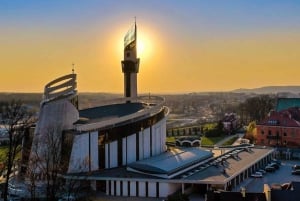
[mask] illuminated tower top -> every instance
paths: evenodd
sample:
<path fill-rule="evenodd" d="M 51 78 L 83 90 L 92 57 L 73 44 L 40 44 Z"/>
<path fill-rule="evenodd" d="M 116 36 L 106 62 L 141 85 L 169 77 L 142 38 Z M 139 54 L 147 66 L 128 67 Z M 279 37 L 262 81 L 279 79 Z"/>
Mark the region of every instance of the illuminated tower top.
<path fill-rule="evenodd" d="M 140 59 L 138 58 L 137 57 L 137 30 L 136 21 L 134 25 L 135 26 L 132 26 L 126 34 L 124 38 L 124 60 L 121 62 L 122 66 L 122 71 L 124 74 L 124 97 L 129 98 L 136 98 L 137 96 L 137 74 L 139 70 L 139 63 Z"/>

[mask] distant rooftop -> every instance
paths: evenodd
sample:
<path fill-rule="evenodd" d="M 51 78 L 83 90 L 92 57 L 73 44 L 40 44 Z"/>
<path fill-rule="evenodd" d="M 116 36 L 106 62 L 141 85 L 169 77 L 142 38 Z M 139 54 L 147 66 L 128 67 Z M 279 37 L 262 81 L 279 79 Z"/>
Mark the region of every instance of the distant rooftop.
<path fill-rule="evenodd" d="M 278 98 L 277 100 L 276 111 L 279 111 L 287 109 L 293 107 L 300 107 L 300 98 Z"/>
<path fill-rule="evenodd" d="M 290 107 L 290 108 L 282 110 L 278 112 L 274 111 L 271 111 L 269 115 L 263 120 L 260 122 L 256 124 L 258 125 L 279 126 L 288 127 L 300 127 L 300 111 L 299 107 Z"/>

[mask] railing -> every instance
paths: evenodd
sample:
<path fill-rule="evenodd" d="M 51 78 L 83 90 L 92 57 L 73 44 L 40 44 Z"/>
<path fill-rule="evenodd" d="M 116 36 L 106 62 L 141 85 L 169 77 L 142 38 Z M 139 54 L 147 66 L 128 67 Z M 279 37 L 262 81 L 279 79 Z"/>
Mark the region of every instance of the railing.
<path fill-rule="evenodd" d="M 70 74 L 63 76 L 56 79 L 50 82 L 45 86 L 44 93 L 44 100 L 46 101 L 50 99 L 54 99 L 59 97 L 73 92 L 76 91 L 77 84 L 76 81 L 76 74 Z"/>

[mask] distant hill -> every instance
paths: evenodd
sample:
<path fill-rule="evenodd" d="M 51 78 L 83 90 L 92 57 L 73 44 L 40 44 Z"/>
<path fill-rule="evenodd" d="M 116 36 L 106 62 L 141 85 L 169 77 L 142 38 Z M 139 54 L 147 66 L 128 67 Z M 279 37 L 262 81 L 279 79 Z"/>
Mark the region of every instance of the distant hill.
<path fill-rule="evenodd" d="M 270 94 L 287 93 L 300 94 L 300 86 L 268 86 L 264 87 L 250 89 L 247 89 L 243 88 L 234 90 L 231 92 L 238 93 L 247 93 L 264 94 Z"/>
<path fill-rule="evenodd" d="M 11 93 L 4 92 L 0 92 L 0 103 L 3 102 L 8 102 L 12 100 L 20 100 L 24 103 L 32 106 L 35 108 L 39 109 L 40 103 L 42 100 L 43 94 L 41 93 L 15 93 L 11 92 Z M 106 93 L 79 93 L 79 108 L 83 108 L 92 107 L 98 104 L 98 102 L 105 100 L 108 100 L 122 97 L 122 95 L 120 94 Z"/>

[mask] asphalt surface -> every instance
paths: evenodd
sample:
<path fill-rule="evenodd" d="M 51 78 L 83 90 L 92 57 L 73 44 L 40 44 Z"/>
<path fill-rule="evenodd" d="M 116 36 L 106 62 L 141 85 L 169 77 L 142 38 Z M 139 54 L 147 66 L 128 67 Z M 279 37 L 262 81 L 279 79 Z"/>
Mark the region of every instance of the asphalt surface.
<path fill-rule="evenodd" d="M 282 161 L 282 163 L 279 169 L 274 172 L 268 172 L 261 178 L 249 178 L 243 182 L 232 191 L 240 191 L 241 186 L 242 187 L 246 187 L 247 192 L 263 192 L 263 185 L 268 183 L 271 187 L 272 184 L 281 184 L 288 183 L 292 181 L 295 181 L 300 182 L 300 175 L 293 175 L 291 174 L 292 168 L 292 166 L 296 164 L 300 164 L 299 160 L 295 161 Z"/>

